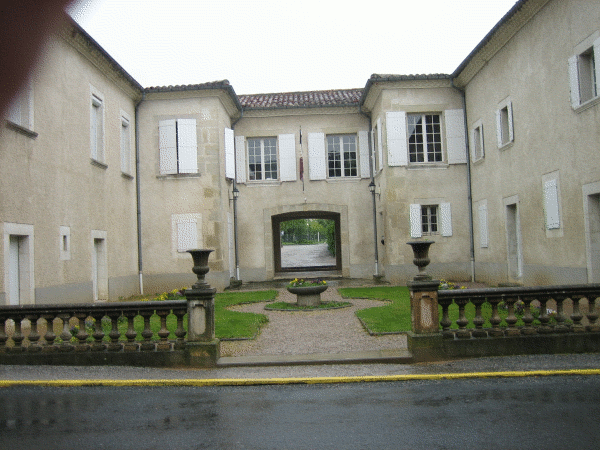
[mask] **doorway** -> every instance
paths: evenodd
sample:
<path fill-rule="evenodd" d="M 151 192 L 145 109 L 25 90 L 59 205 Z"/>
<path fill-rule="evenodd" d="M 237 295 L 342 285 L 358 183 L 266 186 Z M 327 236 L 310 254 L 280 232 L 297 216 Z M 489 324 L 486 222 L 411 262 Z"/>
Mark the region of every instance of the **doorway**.
<path fill-rule="evenodd" d="M 600 282 L 600 194 L 594 194 L 585 196 L 587 211 L 587 221 L 586 226 L 588 245 L 588 282 L 592 283 L 596 283 Z"/>
<path fill-rule="evenodd" d="M 305 211 L 281 214 L 272 216 L 272 220 L 274 264 L 276 272 L 340 271 L 342 264 L 340 229 L 340 214 L 321 211 Z"/>
<path fill-rule="evenodd" d="M 509 280 L 516 281 L 522 277 L 522 252 L 519 214 L 518 207 L 518 203 L 510 203 L 505 205 L 506 211 L 507 254 L 508 270 Z"/>
<path fill-rule="evenodd" d="M 108 280 L 107 253 L 105 232 L 96 232 L 92 232 L 92 276 L 93 298 L 94 301 L 107 301 L 109 297 Z"/>

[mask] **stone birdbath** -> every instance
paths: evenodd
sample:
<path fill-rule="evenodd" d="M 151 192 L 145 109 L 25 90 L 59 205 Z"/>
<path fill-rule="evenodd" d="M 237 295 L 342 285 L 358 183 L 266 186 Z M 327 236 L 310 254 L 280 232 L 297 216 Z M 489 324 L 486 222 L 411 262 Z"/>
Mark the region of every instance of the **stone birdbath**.
<path fill-rule="evenodd" d="M 319 280 L 308 281 L 295 279 L 286 287 L 289 292 L 297 296 L 297 305 L 301 307 L 309 306 L 314 307 L 321 305 L 321 293 L 327 290 L 328 286 L 325 281 Z"/>

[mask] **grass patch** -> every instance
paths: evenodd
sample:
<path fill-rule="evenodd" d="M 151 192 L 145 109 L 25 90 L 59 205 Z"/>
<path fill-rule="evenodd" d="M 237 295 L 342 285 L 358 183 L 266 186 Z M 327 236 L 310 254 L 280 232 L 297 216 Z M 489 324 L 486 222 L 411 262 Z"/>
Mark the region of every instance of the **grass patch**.
<path fill-rule="evenodd" d="M 230 339 L 253 338 L 258 332 L 261 326 L 267 323 L 268 319 L 266 315 L 246 312 L 233 311 L 226 309 L 229 307 L 244 304 L 272 301 L 277 297 L 277 290 L 269 290 L 267 291 L 231 292 L 215 294 L 215 333 L 217 338 L 222 339 Z"/>
<path fill-rule="evenodd" d="M 408 288 L 404 286 L 396 286 L 390 287 L 386 286 L 384 287 L 354 288 L 340 288 L 339 291 L 343 298 L 362 298 L 382 300 L 390 301 L 389 305 L 379 306 L 360 310 L 355 313 L 371 331 L 377 333 L 384 333 L 405 332 L 411 330 L 410 297 Z"/>
<path fill-rule="evenodd" d="M 351 306 L 351 302 L 340 302 L 333 301 L 329 302 L 323 302 L 316 306 L 299 306 L 294 303 L 284 302 L 280 302 L 272 303 L 266 306 L 265 309 L 270 310 L 300 311 L 305 311 L 322 310 L 342 308 Z"/>

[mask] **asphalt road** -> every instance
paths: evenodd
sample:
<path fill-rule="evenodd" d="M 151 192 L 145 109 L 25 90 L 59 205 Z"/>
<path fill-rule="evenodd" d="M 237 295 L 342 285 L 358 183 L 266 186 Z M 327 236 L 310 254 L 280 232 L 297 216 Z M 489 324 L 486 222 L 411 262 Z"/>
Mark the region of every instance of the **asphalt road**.
<path fill-rule="evenodd" d="M 469 449 L 597 449 L 600 441 L 600 376 L 555 376 L 550 377 L 504 378 L 317 385 L 199 387 L 90 387 L 68 388 L 14 387 L 0 389 L 0 449 L 55 449 L 74 448 L 109 449 Z"/>

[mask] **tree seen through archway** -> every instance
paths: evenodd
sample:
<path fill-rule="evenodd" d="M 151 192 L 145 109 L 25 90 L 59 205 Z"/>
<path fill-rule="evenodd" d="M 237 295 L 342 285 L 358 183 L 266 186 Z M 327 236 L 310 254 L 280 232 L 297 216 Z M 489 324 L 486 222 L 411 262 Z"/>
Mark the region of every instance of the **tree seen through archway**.
<path fill-rule="evenodd" d="M 336 262 L 336 247 L 335 224 L 335 220 L 325 219 L 310 218 L 306 219 L 297 219 L 285 221 L 280 223 L 281 261 L 281 268 L 298 267 L 312 267 L 335 266 Z"/>

